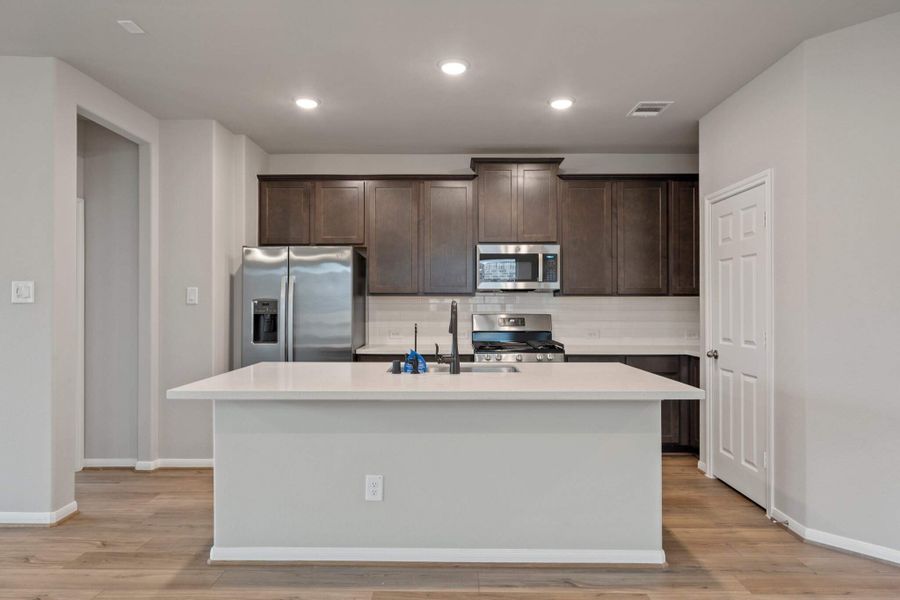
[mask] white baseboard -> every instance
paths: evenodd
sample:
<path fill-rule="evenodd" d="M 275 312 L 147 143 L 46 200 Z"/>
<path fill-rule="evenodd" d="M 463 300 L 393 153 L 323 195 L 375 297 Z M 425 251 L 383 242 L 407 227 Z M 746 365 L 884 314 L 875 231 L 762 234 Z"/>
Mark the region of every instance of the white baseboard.
<path fill-rule="evenodd" d="M 160 468 L 212 468 L 214 463 L 214 459 L 188 459 L 166 458 L 162 458 L 157 460 Z"/>
<path fill-rule="evenodd" d="M 0 512 L 0 525 L 52 525 L 59 522 L 78 510 L 77 502 L 74 501 L 56 510 L 48 512 Z"/>
<path fill-rule="evenodd" d="M 575 549 L 504 549 L 470 548 L 392 548 L 370 547 L 349 548 L 339 547 L 230 547 L 212 546 L 210 553 L 210 562 L 291 562 L 314 561 L 331 562 L 342 561 L 365 562 L 436 562 L 459 563 L 552 563 L 665 564 L 665 552 L 661 550 L 597 550 Z"/>
<path fill-rule="evenodd" d="M 698 470 L 702 471 L 705 475 L 707 472 L 707 466 L 705 462 L 701 460 L 698 460 L 697 466 Z"/>
<path fill-rule="evenodd" d="M 137 461 L 133 459 L 95 458 L 85 458 L 83 461 L 83 467 L 88 468 L 113 468 L 122 467 L 131 468 L 135 467 Z"/>
<path fill-rule="evenodd" d="M 891 563 L 900 564 L 900 550 L 863 541 L 807 527 L 776 508 L 772 508 L 771 513 L 772 518 L 783 523 L 792 531 L 805 540 L 820 545 L 878 559 Z"/>
<path fill-rule="evenodd" d="M 214 459 L 190 459 L 168 458 L 161 458 L 151 461 L 137 461 L 134 466 L 135 470 L 142 471 L 150 471 L 162 468 L 212 468 L 214 463 Z"/>

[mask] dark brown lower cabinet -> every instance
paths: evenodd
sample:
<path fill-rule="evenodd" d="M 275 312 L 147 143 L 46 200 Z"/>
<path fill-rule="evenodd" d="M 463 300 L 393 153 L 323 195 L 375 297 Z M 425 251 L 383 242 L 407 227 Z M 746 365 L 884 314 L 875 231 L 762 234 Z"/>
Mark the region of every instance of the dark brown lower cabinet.
<path fill-rule="evenodd" d="M 661 433 L 662 451 L 667 452 L 688 452 L 697 453 L 699 449 L 699 400 L 662 400 L 661 405 Z M 567 355 L 566 362 L 618 362 L 690 385 L 699 386 L 699 358 L 682 355 Z"/>

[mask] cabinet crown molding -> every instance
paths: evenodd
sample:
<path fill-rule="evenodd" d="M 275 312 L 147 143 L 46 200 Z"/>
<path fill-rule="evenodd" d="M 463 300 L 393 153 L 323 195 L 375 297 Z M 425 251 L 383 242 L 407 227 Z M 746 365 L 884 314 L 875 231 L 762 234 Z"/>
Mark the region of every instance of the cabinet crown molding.
<path fill-rule="evenodd" d="M 269 181 L 333 181 L 356 180 L 379 181 L 395 180 L 422 181 L 469 181 L 475 179 L 477 175 L 473 173 L 470 174 L 361 174 L 257 174 L 258 181 L 262 182 Z"/>
<path fill-rule="evenodd" d="M 562 157 L 473 157 L 470 161 L 470 168 L 475 172 L 478 165 L 483 164 L 513 163 L 522 164 L 553 164 L 558 165 L 565 159 Z"/>

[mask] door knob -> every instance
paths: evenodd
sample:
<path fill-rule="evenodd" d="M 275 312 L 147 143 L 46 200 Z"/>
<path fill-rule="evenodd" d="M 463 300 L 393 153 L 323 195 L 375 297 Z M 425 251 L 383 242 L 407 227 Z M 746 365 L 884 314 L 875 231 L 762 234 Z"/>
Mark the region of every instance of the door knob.
<path fill-rule="evenodd" d="M 717 350 L 716 349 L 712 349 L 712 350 L 707 351 L 706 356 L 717 360 L 719 356 L 719 354 Z"/>

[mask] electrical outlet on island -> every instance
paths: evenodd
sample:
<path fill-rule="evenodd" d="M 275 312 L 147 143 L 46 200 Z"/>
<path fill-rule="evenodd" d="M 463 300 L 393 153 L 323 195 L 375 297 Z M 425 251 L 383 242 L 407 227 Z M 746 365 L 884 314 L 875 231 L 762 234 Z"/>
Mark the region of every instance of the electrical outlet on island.
<path fill-rule="evenodd" d="M 383 501 L 383 475 L 365 475 L 365 500 L 377 502 Z"/>

